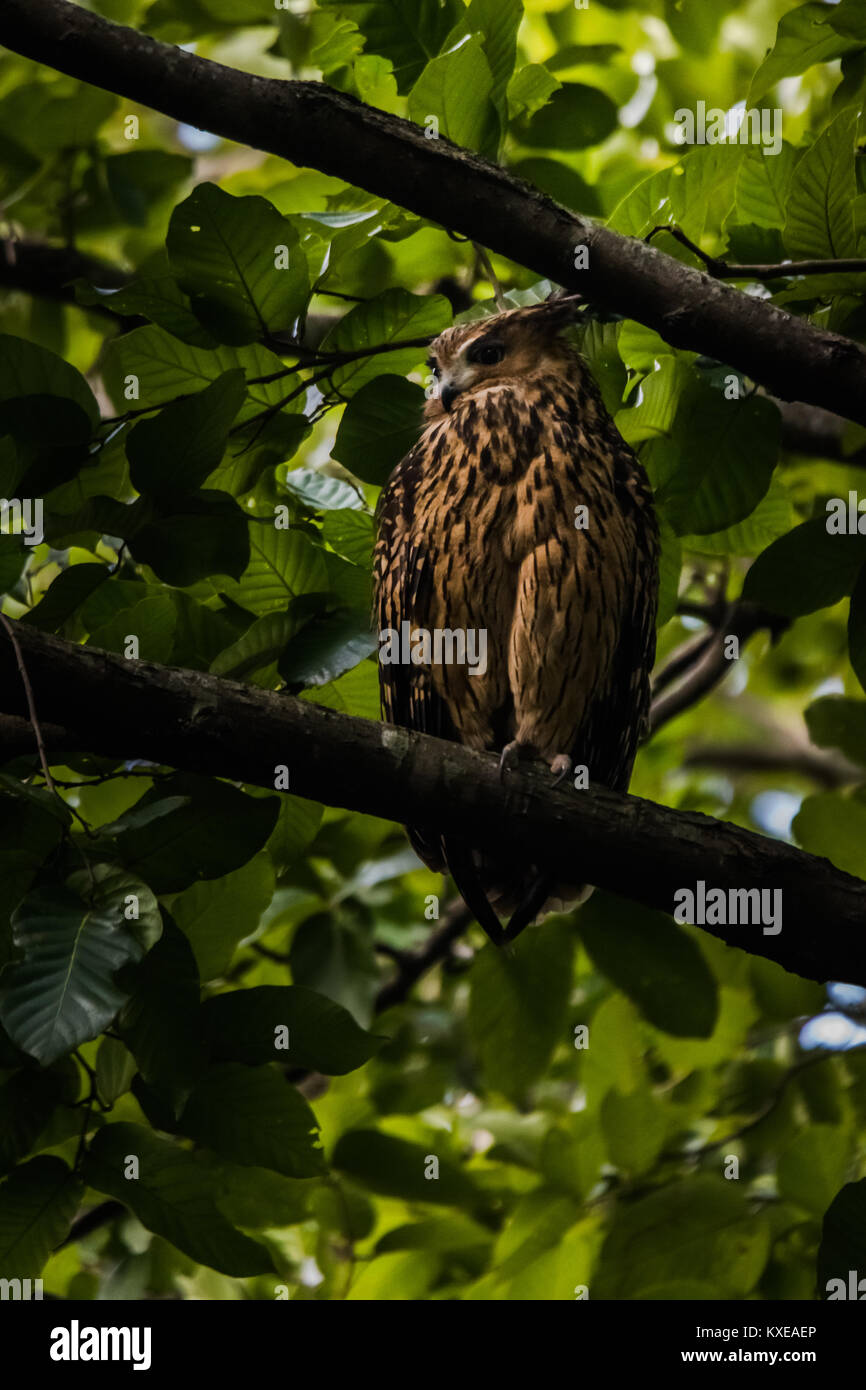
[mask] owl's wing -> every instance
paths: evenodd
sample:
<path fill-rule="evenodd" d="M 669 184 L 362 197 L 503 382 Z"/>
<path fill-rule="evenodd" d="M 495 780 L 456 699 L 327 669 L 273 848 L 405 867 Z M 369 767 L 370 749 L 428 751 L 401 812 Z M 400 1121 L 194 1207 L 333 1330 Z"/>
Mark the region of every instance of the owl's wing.
<path fill-rule="evenodd" d="M 630 449 L 617 437 L 616 495 L 618 507 L 628 523 L 631 540 L 629 555 L 629 576 L 609 685 L 590 706 L 573 752 L 574 763 L 590 763 L 593 779 L 614 790 L 627 790 L 637 749 L 648 729 L 651 690 L 650 677 L 655 657 L 658 592 L 659 537 L 649 486 L 642 468 Z"/>
<path fill-rule="evenodd" d="M 433 584 L 433 557 L 412 524 L 419 473 L 423 465 L 424 443 L 417 445 L 398 465 L 381 494 L 377 510 L 377 540 L 374 563 L 376 621 L 380 644 L 379 681 L 382 712 L 387 722 L 443 738 L 455 739 L 455 733 L 445 704 L 432 683 L 428 666 L 382 661 L 382 645 L 385 632 L 395 633 L 399 642 L 404 622 L 427 629 Z M 434 870 L 445 872 L 446 866 L 440 833 L 434 828 L 416 827 L 408 829 L 409 838 L 419 856 Z"/>

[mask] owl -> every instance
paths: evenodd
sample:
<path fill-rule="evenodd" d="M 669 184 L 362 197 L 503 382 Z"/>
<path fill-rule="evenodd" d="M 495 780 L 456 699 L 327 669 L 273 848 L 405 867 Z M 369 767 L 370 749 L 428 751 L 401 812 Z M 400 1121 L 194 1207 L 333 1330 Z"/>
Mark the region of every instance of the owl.
<path fill-rule="evenodd" d="M 623 791 L 628 787 L 637 746 L 647 727 L 658 590 L 658 532 L 649 484 L 641 464 L 619 433 L 582 358 L 563 333 L 574 317 L 573 303 L 559 299 L 451 327 L 433 341 L 429 365 L 438 388 L 426 405 L 424 433 L 389 478 L 380 499 L 374 570 L 382 715 L 387 722 L 499 754 L 502 778 L 522 759 L 544 760 L 556 781 L 602 786 Z M 573 896 L 591 880 L 592 867 L 578 855 L 564 877 L 533 863 L 479 849 L 441 823 L 408 827 L 411 844 L 431 870 L 450 873 L 470 910 L 494 942 L 511 940 L 557 898 Z"/>

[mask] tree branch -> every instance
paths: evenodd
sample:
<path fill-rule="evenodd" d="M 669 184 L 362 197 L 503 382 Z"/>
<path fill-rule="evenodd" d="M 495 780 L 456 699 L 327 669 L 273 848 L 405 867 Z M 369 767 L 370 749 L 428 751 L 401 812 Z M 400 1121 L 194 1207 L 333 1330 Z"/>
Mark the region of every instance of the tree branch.
<path fill-rule="evenodd" d="M 512 772 L 503 786 L 496 756 L 374 722 L 345 716 L 307 702 L 201 673 L 136 662 L 49 636 L 25 624 L 15 624 L 50 749 L 52 724 L 62 727 L 86 750 L 126 759 L 139 757 L 182 769 L 273 789 L 276 763 L 288 765 L 292 794 L 404 823 L 443 824 L 472 843 L 555 869 L 559 880 L 584 875 L 597 886 L 651 907 L 672 912 L 675 892 L 702 879 L 711 887 L 781 889 L 785 920 L 780 935 L 765 936 L 760 927 L 708 925 L 706 930 L 735 946 L 769 958 L 806 977 L 866 984 L 866 884 L 791 846 L 706 816 L 673 810 L 598 787 L 580 791 L 554 784 L 548 769 L 534 766 Z M 20 718 L 26 711 L 25 695 L 16 676 L 15 653 L 8 639 L 0 642 L 0 710 Z"/>
<path fill-rule="evenodd" d="M 828 332 L 686 266 L 637 239 L 628 238 L 571 213 L 496 166 L 444 140 L 427 140 L 421 127 L 368 106 L 321 83 L 268 79 L 240 72 L 110 22 L 62 0 L 4 0 L 0 12 L 0 42 L 13 51 L 223 137 L 342 178 L 461 234 L 611 309 L 656 329 L 669 344 L 697 351 L 734 366 L 780 398 L 805 400 L 866 424 L 866 351 L 856 343 Z M 589 248 L 589 267 L 577 271 L 574 253 L 577 244 Z"/>

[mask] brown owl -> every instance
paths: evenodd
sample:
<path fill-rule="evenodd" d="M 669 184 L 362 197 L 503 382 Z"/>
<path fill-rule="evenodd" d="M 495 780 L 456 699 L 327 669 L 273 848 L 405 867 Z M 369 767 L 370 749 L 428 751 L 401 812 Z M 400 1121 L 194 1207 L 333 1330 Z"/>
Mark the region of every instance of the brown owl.
<path fill-rule="evenodd" d="M 419 442 L 395 469 L 381 495 L 375 565 L 381 702 L 386 721 L 501 755 L 502 776 L 522 757 L 544 759 L 560 781 L 575 767 L 587 769 L 589 783 L 625 791 L 647 721 L 658 590 L 658 530 L 645 471 L 618 431 L 584 362 L 560 333 L 574 317 L 573 302 L 557 300 L 452 327 L 432 343 L 430 365 L 439 389 L 426 408 L 427 423 Z M 493 941 L 511 940 L 551 899 L 591 881 L 591 865 L 577 861 L 566 885 L 536 865 L 477 849 L 442 825 L 418 825 L 407 831 L 417 853 L 434 871 L 450 871 L 467 904 Z"/>

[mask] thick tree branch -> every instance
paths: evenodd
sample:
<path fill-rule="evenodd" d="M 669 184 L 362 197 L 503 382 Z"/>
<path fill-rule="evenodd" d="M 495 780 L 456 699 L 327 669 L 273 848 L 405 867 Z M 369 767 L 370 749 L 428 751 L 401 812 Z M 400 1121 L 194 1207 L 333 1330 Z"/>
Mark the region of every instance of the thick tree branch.
<path fill-rule="evenodd" d="M 304 701 L 195 672 L 165 668 L 83 648 L 18 623 L 16 629 L 50 751 L 52 725 L 64 726 L 85 750 L 125 758 L 141 757 L 183 769 L 273 788 L 276 764 L 288 765 L 292 794 L 402 822 L 442 823 L 474 843 L 552 867 L 564 880 L 575 875 L 648 906 L 672 912 L 675 892 L 702 879 L 711 887 L 781 889 L 783 896 L 782 933 L 767 936 L 756 926 L 709 926 L 705 928 L 731 944 L 772 959 L 805 977 L 866 983 L 866 884 L 832 867 L 829 862 L 730 824 L 597 788 L 579 791 L 554 784 L 547 768 L 527 767 L 500 779 L 497 757 L 370 721 L 347 717 Z M 0 640 L 0 709 L 21 718 L 27 711 L 11 642 Z"/>
<path fill-rule="evenodd" d="M 338 176 L 458 232 L 551 279 L 657 330 L 672 345 L 698 351 L 736 367 L 780 398 L 805 400 L 866 424 L 866 352 L 856 343 L 822 330 L 668 257 L 641 241 L 619 235 L 561 207 L 496 166 L 443 140 L 427 140 L 420 127 L 365 105 L 320 83 L 267 79 L 242 73 L 114 24 L 62 0 L 4 0 L 0 9 L 0 43 L 13 51 L 223 137 Z M 589 247 L 589 268 L 575 270 L 575 246 Z"/>

